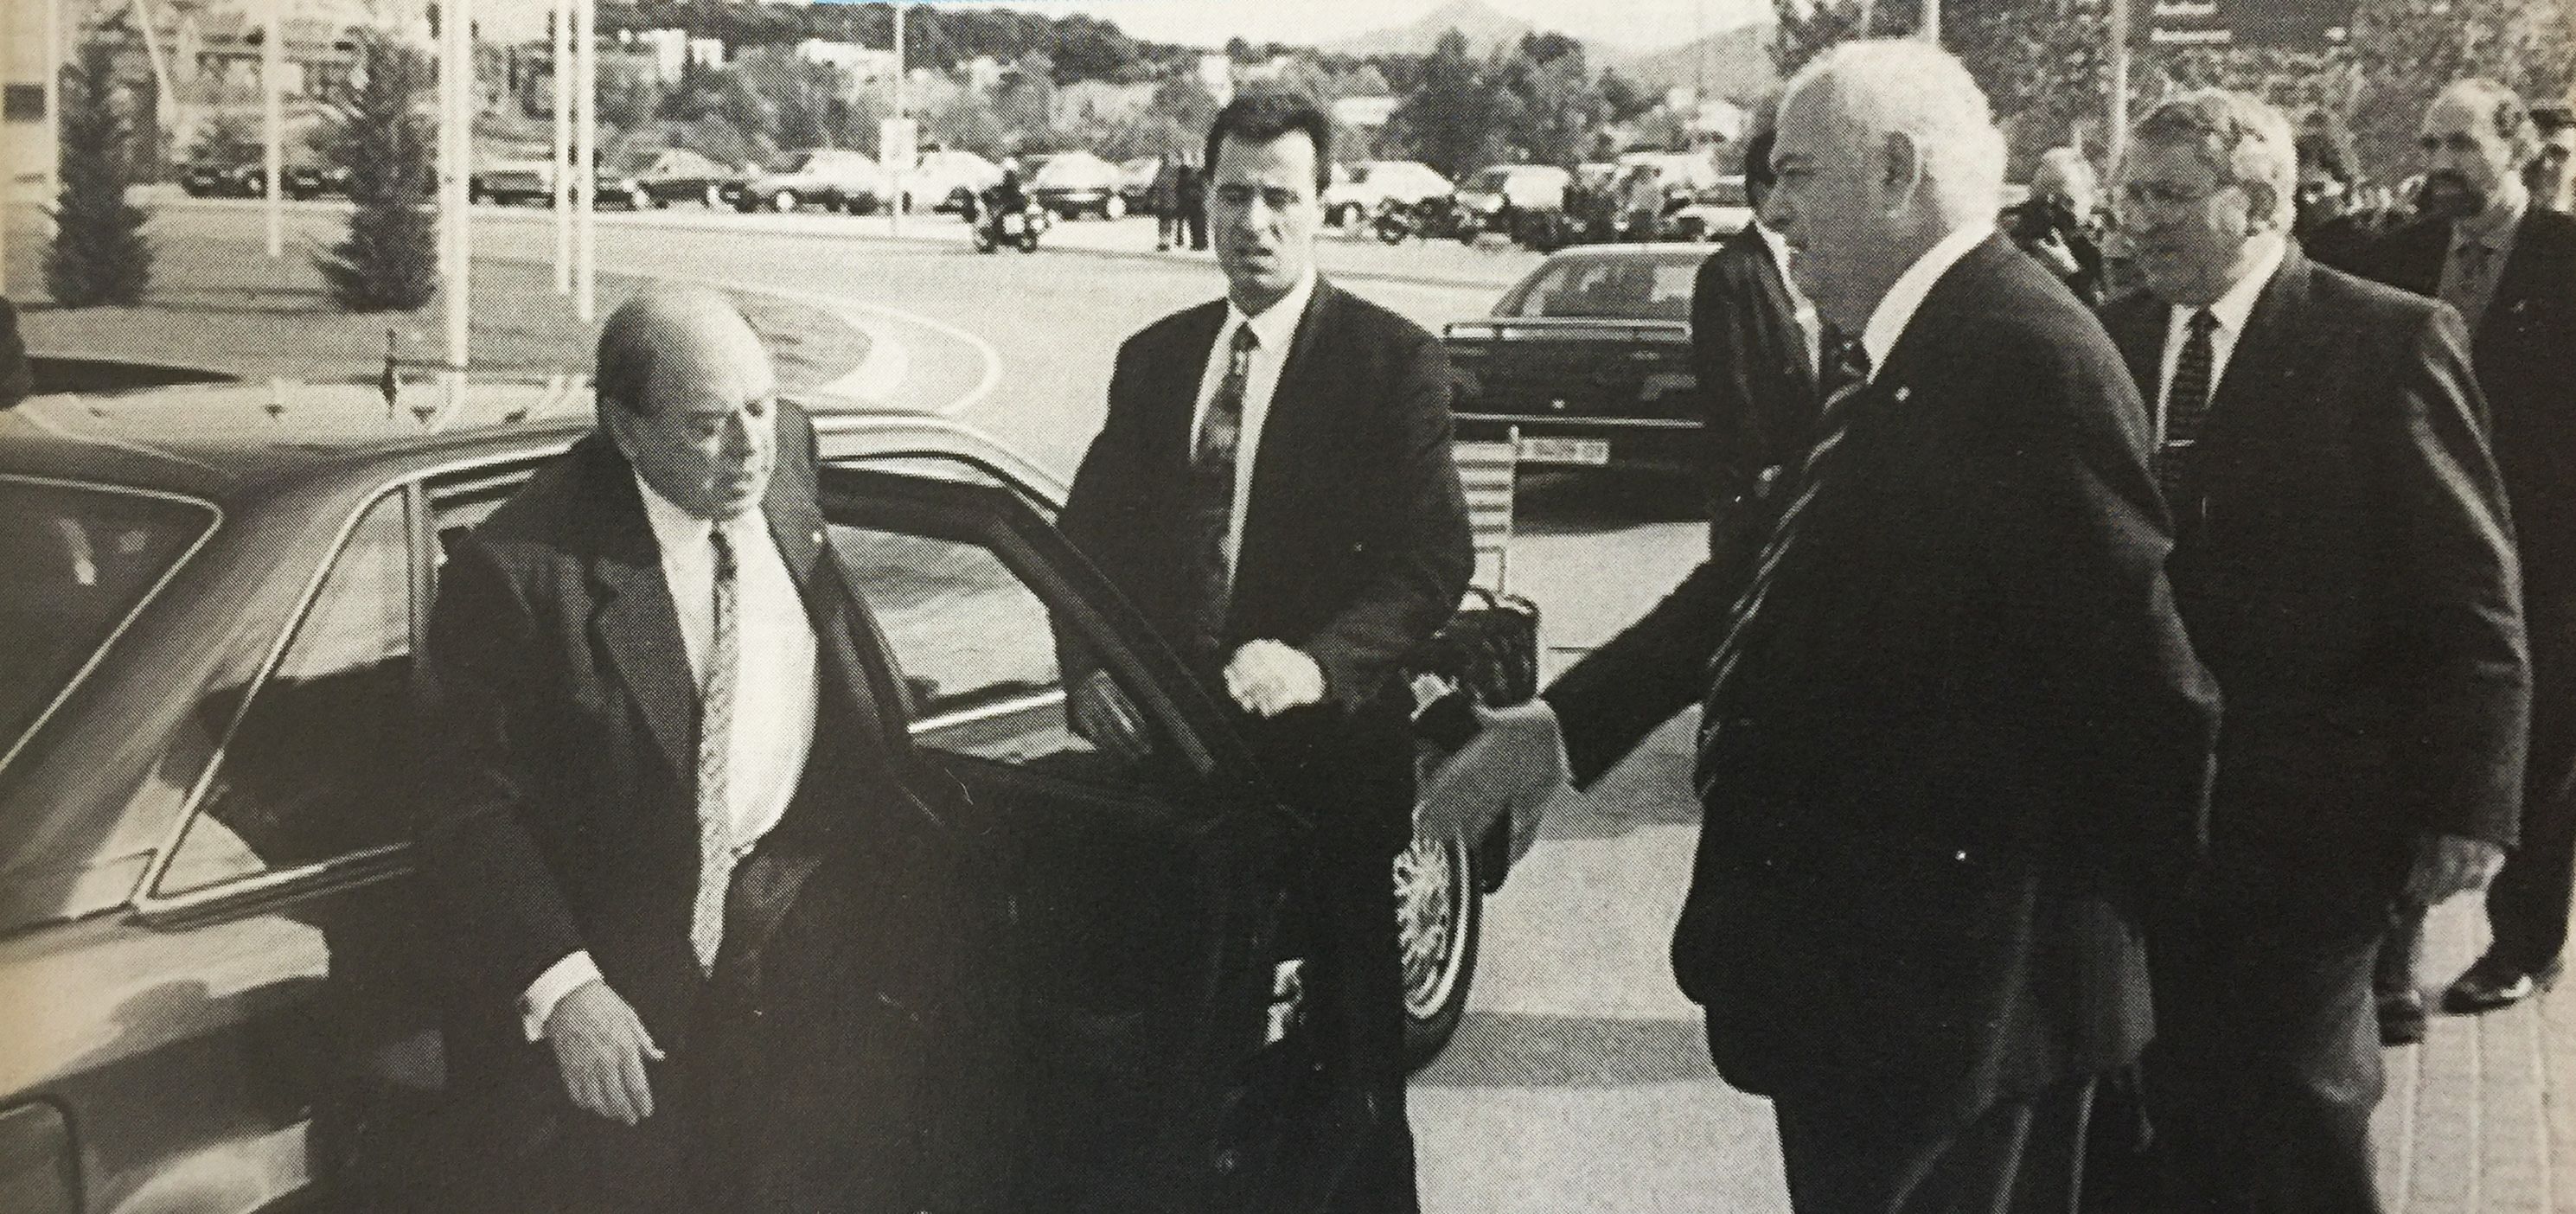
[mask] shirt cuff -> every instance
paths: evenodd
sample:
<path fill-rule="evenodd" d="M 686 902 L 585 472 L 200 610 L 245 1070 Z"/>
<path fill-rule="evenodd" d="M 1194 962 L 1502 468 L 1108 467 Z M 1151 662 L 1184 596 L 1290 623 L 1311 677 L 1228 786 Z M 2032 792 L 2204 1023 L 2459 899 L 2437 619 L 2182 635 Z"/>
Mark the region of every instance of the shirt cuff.
<path fill-rule="evenodd" d="M 566 955 L 537 978 L 522 995 L 519 1002 L 525 1036 L 530 1043 L 541 1040 L 552 1012 L 562 999 L 588 982 L 601 979 L 601 975 L 591 955 L 584 949 Z"/>

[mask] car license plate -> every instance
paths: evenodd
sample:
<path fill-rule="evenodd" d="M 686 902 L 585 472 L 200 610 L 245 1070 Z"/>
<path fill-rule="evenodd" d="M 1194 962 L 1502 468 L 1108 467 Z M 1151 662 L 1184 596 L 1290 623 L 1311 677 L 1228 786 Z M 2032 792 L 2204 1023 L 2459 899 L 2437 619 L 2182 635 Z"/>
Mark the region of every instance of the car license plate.
<path fill-rule="evenodd" d="M 1556 437 L 1523 437 L 1518 441 L 1517 456 L 1523 462 L 1587 465 L 1605 465 L 1610 457 L 1608 440 Z"/>

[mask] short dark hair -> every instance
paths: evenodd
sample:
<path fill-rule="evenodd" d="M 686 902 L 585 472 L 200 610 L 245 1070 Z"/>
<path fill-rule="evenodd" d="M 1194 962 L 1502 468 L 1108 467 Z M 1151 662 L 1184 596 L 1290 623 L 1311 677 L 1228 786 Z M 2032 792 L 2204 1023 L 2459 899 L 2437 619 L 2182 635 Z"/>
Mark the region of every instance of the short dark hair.
<path fill-rule="evenodd" d="M 1329 183 L 1332 143 L 1331 119 L 1314 100 L 1295 92 L 1253 92 L 1236 97 L 1219 111 L 1209 128 L 1205 148 L 1205 168 L 1212 175 L 1216 167 L 1221 144 L 1228 135 L 1246 144 L 1267 144 L 1293 132 L 1304 131 L 1314 146 L 1316 184 L 1319 195 Z"/>

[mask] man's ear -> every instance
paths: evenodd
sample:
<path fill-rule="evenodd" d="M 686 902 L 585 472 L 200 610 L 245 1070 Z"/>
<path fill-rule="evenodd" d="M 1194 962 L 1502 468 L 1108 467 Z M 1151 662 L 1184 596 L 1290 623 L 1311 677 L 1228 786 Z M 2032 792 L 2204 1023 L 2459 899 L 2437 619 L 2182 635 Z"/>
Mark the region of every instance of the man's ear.
<path fill-rule="evenodd" d="M 1911 195 L 1925 178 L 1922 152 L 1913 137 L 1904 133 L 1891 131 L 1884 136 L 1882 151 L 1882 184 L 1891 196 L 1901 197 Z"/>

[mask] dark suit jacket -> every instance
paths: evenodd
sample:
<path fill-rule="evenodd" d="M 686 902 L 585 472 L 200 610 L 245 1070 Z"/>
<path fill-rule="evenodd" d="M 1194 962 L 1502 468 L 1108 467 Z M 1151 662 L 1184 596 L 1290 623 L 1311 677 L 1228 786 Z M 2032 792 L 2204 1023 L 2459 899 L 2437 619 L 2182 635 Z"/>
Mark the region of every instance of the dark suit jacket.
<path fill-rule="evenodd" d="M 2196 857 L 2215 722 L 2214 693 L 2185 639 L 2163 576 L 2168 529 L 2146 466 L 2147 424 L 2135 387 L 2096 320 L 2041 268 L 1998 235 L 1943 274 L 1852 409 L 1860 410 L 1762 608 L 1760 640 L 1743 651 L 1698 773 L 1707 819 L 1672 958 L 1682 989 L 1707 1007 L 1712 1053 L 1727 1081 L 1757 1093 L 1860 1104 L 1931 1131 L 1954 1126 L 1984 1107 L 2132 1059 L 2149 1031 L 2138 899 Z M 1590 781 L 1681 705 L 1704 694 L 1729 611 L 1706 565 L 1648 615 L 1550 686 L 1579 779 Z"/>
<path fill-rule="evenodd" d="M 2534 600 L 2560 603 L 2576 597 L 2576 218 L 2533 207 L 2518 227 L 2510 259 L 2500 272 L 2492 303 L 2474 332 L 2471 352 L 2476 378 L 2492 416 L 2491 445 L 2503 475 L 2515 522 L 2527 591 Z M 2452 231 L 2448 222 L 2418 221 L 2383 238 L 2369 257 L 2366 276 L 2422 295 L 2436 294 Z"/>
<path fill-rule="evenodd" d="M 2211 819 L 2214 841 L 2294 858 L 2314 889 L 2362 900 L 2355 909 L 2377 914 L 2395 894 L 2417 834 L 2442 833 L 2510 843 L 2514 837 L 2529 699 L 2529 676 L 2504 488 L 2485 441 L 2464 327 L 2452 309 L 2314 264 L 2293 246 L 2261 294 L 2218 384 L 2195 462 L 2196 493 L 2173 504 L 2179 527 L 2169 573 L 2191 638 L 2227 700 Z M 2164 301 L 2133 293 L 2103 313 L 2144 396 L 2158 393 L 2169 311 Z"/>
<path fill-rule="evenodd" d="M 29 395 L 32 389 L 31 369 L 14 307 L 8 300 L 0 297 L 0 408 L 12 407 Z"/>
<path fill-rule="evenodd" d="M 1690 308 L 1693 370 L 1707 405 L 1713 556 L 1740 561 L 1760 546 L 1787 493 L 1756 497 L 1765 469 L 1798 463 L 1811 444 L 1820 397 L 1816 372 L 1783 274 L 1760 231 L 1750 225 L 1727 239 L 1700 265 Z"/>
<path fill-rule="evenodd" d="M 1451 450 L 1450 373 L 1436 338 L 1393 313 L 1320 282 L 1292 340 L 1261 435 L 1219 660 L 1252 639 L 1275 638 L 1309 654 L 1326 675 L 1327 705 L 1263 721 L 1241 717 L 1246 734 L 1292 803 L 1317 814 L 1329 843 L 1392 855 L 1411 834 L 1412 750 L 1404 725 L 1410 699 L 1386 693 L 1400 661 L 1453 615 L 1473 567 L 1468 519 Z M 1188 632 L 1182 518 L 1196 393 L 1227 311 L 1222 299 L 1172 314 L 1128 339 L 1115 360 L 1106 422 L 1083 459 L 1058 521 L 1061 530 L 1177 649 Z M 1223 692 L 1217 669 L 1201 669 L 1211 691 Z"/>
<path fill-rule="evenodd" d="M 658 549 L 629 465 L 602 432 L 585 439 L 471 532 L 451 537 L 426 647 L 427 704 L 418 777 L 422 882 L 452 947 L 456 1012 L 450 1047 L 456 1087 L 502 1100 L 501 1118 L 588 1118 L 565 1102 L 545 1047 L 524 1042 L 516 998 L 559 957 L 584 948 L 666 1051 L 716 1050 L 724 1090 L 706 1102 L 745 1149 L 776 1152 L 765 1173 L 781 1204 L 918 1208 L 932 1203 L 924 1174 L 961 1170 L 920 1156 L 956 1142 L 927 1092 L 989 1092 L 937 1053 L 965 1040 L 967 964 L 982 956 L 986 887 L 960 835 L 962 804 L 927 805 L 912 790 L 936 785 L 897 769 L 913 760 L 881 706 L 901 702 L 858 657 L 875 635 L 851 580 L 824 542 L 810 427 L 791 409 L 782 420 L 781 462 L 762 508 L 817 634 L 820 708 L 812 754 L 797 801 L 761 846 L 790 845 L 811 863 L 779 868 L 753 939 L 729 916 L 727 951 L 757 958 L 756 978 L 732 988 L 703 979 L 688 938 L 699 861 L 694 771 L 699 707 Z M 733 887 L 744 901 L 748 860 Z"/>

